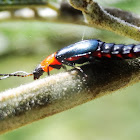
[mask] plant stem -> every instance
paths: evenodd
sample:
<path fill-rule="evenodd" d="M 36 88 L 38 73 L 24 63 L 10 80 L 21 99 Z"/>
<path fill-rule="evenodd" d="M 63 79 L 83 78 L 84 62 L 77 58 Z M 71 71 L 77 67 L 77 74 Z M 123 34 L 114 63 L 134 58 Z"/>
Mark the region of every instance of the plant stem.
<path fill-rule="evenodd" d="M 137 82 L 140 80 L 140 59 L 132 59 L 134 60 L 122 61 L 104 61 L 96 62 L 96 61 L 92 64 L 88 64 L 81 67 L 88 76 L 88 78 L 83 77 L 83 75 L 76 70 L 72 70 L 68 72 L 62 73 L 55 75 L 39 80 L 37 80 L 31 83 L 12 89 L 0 93 L 0 134 L 4 133 L 35 121 L 55 114 L 71 108 L 89 101 L 101 96 L 112 93 L 112 92 Z"/>

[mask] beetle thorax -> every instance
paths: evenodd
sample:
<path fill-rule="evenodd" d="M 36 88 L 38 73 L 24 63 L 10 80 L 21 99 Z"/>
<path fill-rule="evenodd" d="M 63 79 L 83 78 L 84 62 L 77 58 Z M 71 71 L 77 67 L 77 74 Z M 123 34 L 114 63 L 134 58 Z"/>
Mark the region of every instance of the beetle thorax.
<path fill-rule="evenodd" d="M 61 65 L 62 65 L 62 63 L 58 61 L 56 57 L 55 58 L 56 52 L 52 54 L 47 57 L 41 62 L 41 66 L 44 71 L 47 72 L 53 70 L 54 68 L 50 66 Z"/>

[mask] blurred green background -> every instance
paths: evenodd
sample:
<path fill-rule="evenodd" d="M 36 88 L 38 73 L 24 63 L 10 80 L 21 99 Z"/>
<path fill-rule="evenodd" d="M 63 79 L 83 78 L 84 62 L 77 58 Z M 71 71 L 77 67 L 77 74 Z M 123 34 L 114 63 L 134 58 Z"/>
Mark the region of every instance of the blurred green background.
<path fill-rule="evenodd" d="M 44 119 L 0 136 L 0 140 L 13 140 L 17 139 L 24 140 L 39 140 L 37 139 L 45 140 L 49 139 L 50 140 L 86 140 L 84 139 L 93 140 L 133 140 L 140 140 L 140 101 L 139 97 L 140 85 L 138 82 L 137 84 L 109 95 L 100 98 L 69 110 Z M 21 70 L 29 72 L 33 71 L 36 66 L 48 55 L 65 46 L 75 42 L 81 40 L 84 33 L 84 39 L 96 38 L 106 42 L 123 43 L 127 44 L 132 43 L 139 43 L 129 38 L 119 36 L 110 32 L 88 27 L 78 25 L 55 23 L 47 23 L 47 21 L 27 20 L 29 21 L 20 20 L 16 21 L 0 21 L 0 73 L 10 73 L 16 71 Z M 107 7 L 112 6 L 134 12 L 138 14 L 140 13 L 139 4 L 140 6 L 140 0 L 106 0 L 102 1 L 100 0 L 99 3 Z M 0 81 L 0 92 L 10 88 L 16 87 L 22 84 L 28 83 L 33 81 L 33 77 L 25 78 L 21 78 L 13 77 L 8 79 Z M 50 74 L 61 71 L 56 70 Z"/>

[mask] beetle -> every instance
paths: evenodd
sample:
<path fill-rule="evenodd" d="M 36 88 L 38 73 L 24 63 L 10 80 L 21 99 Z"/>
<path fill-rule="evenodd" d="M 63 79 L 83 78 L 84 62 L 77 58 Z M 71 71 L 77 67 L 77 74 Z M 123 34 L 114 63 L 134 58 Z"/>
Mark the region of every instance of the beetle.
<path fill-rule="evenodd" d="M 75 67 L 75 64 L 82 64 L 86 62 L 92 62 L 96 59 L 107 59 L 105 58 L 112 59 L 126 59 L 135 58 L 140 56 L 140 44 L 137 45 L 133 44 L 126 45 L 122 44 L 106 43 L 99 40 L 93 39 L 90 40 L 83 40 L 65 47 L 57 51 L 47 57 L 37 66 L 33 72 L 33 73 L 30 74 L 23 72 L 25 75 L 23 75 L 17 74 L 20 72 L 16 72 L 11 74 L 0 74 L 0 76 L 4 76 L 4 77 L 0 79 L 8 78 L 10 76 L 14 76 L 25 77 L 33 75 L 34 76 L 34 80 L 39 79 L 41 75 L 45 72 L 47 72 L 49 76 L 51 71 L 54 69 L 58 69 L 62 68 L 66 69 L 66 65 L 73 67 L 84 73 L 82 69 L 79 67 Z"/>

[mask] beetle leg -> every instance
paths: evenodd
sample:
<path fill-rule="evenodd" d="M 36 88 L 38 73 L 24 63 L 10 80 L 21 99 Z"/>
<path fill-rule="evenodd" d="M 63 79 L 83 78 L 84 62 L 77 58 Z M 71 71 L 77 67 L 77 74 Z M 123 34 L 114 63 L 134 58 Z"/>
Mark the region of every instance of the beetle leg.
<path fill-rule="evenodd" d="M 51 65 L 48 65 L 47 68 L 47 72 L 48 76 L 50 76 L 49 67 Z"/>
<path fill-rule="evenodd" d="M 64 65 L 62 65 L 62 68 L 66 71 L 67 71 L 67 67 Z"/>
<path fill-rule="evenodd" d="M 51 67 L 57 69 L 59 69 L 63 66 L 61 65 L 48 65 Z"/>
<path fill-rule="evenodd" d="M 74 68 L 81 72 L 84 76 L 84 77 L 88 77 L 80 67 L 77 67 L 73 66 Z"/>

